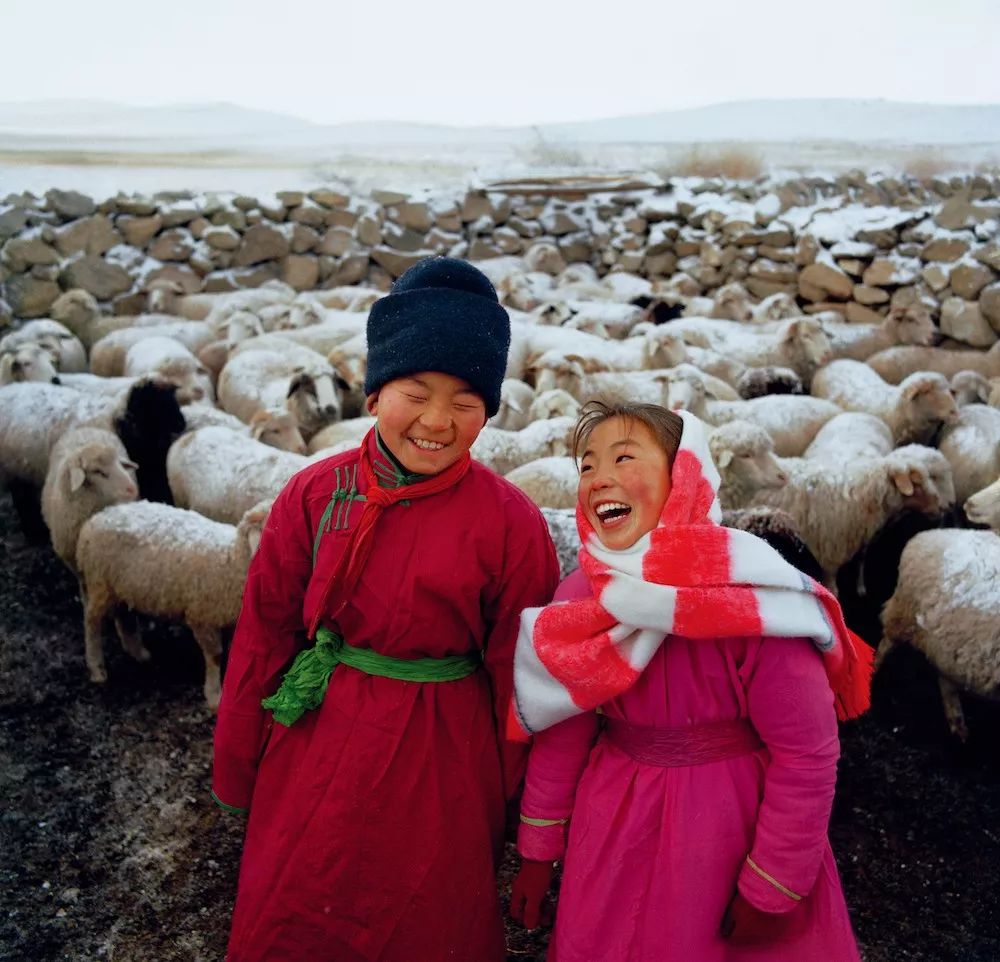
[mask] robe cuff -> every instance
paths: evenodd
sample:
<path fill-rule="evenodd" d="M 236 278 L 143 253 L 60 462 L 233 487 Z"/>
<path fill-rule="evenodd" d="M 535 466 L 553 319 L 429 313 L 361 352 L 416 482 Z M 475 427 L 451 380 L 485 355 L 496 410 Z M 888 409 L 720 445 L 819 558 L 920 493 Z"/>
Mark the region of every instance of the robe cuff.
<path fill-rule="evenodd" d="M 762 866 L 752 855 L 748 855 L 739 875 L 737 885 L 740 892 L 748 902 L 760 911 L 778 914 L 791 911 L 800 903 L 805 893 L 795 892 L 779 878 Z"/>
<path fill-rule="evenodd" d="M 519 828 L 517 848 L 520 855 L 525 859 L 536 861 L 553 861 L 562 859 L 566 849 L 566 820 L 536 819 L 522 815 Z"/>
<path fill-rule="evenodd" d="M 228 804 L 221 799 L 219 797 L 214 790 L 211 793 L 213 801 L 222 809 L 228 813 L 233 814 L 247 814 L 249 810 L 248 808 L 239 807 Z"/>

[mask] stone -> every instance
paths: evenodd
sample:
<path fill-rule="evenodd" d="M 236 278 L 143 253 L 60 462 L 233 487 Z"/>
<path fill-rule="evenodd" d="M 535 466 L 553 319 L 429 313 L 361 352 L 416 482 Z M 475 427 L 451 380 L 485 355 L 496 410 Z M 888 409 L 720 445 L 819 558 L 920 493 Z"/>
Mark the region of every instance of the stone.
<path fill-rule="evenodd" d="M 854 286 L 850 278 L 842 271 L 832 265 L 817 262 L 806 265 L 798 275 L 798 289 L 801 296 L 807 300 L 814 302 L 832 300 L 849 300 L 852 294 Z"/>
<path fill-rule="evenodd" d="M 982 264 L 961 263 L 953 268 L 950 275 L 950 285 L 953 292 L 960 297 L 969 300 L 974 300 L 979 294 L 982 289 L 996 279 L 992 270 Z"/>
<path fill-rule="evenodd" d="M 226 251 L 235 251 L 240 245 L 242 241 L 241 235 L 230 226 L 214 226 L 205 231 L 203 239 L 208 245 L 217 250 Z"/>
<path fill-rule="evenodd" d="M 797 293 L 795 284 L 785 284 L 758 277 L 746 276 L 743 282 L 749 292 L 758 298 L 763 299 L 777 293 L 786 293 L 793 296 Z"/>
<path fill-rule="evenodd" d="M 290 253 L 290 242 L 282 231 L 265 224 L 248 227 L 236 256 L 236 265 L 242 267 L 282 258 Z M 240 282 L 240 286 L 260 286 L 255 284 L 248 285 Z"/>
<path fill-rule="evenodd" d="M 0 253 L 3 264 L 13 273 L 23 273 L 35 265 L 49 265 L 58 264 L 60 259 L 59 252 L 46 242 L 36 228 L 35 231 L 8 240 Z"/>
<path fill-rule="evenodd" d="M 385 245 L 376 245 L 371 252 L 371 258 L 394 279 L 402 275 L 406 270 L 425 258 L 434 255 L 433 251 L 425 249 L 409 252 L 398 251 Z"/>
<path fill-rule="evenodd" d="M 75 191 L 64 191 L 56 189 L 50 189 L 45 195 L 47 209 L 55 213 L 62 219 L 67 221 L 90 216 L 96 212 L 96 204 L 90 197 Z"/>
<path fill-rule="evenodd" d="M 11 312 L 15 317 L 32 318 L 45 316 L 52 304 L 62 293 L 59 284 L 49 280 L 42 280 L 27 274 L 15 274 L 8 279 L 4 286 L 4 295 Z"/>
<path fill-rule="evenodd" d="M 151 257 L 161 261 L 178 262 L 188 261 L 194 249 L 195 243 L 191 235 L 185 228 L 173 228 L 164 231 L 157 236 L 149 246 L 148 251 Z"/>
<path fill-rule="evenodd" d="M 429 206 L 426 202 L 418 202 L 409 201 L 387 207 L 387 214 L 390 220 L 394 221 L 403 227 L 423 234 L 430 230 L 434 223 L 434 219 Z"/>
<path fill-rule="evenodd" d="M 350 195 L 346 193 L 329 188 L 318 188 L 309 192 L 308 196 L 319 205 L 328 208 L 345 208 L 350 202 Z"/>
<path fill-rule="evenodd" d="M 1000 333 L 1000 281 L 988 286 L 981 291 L 978 303 L 982 314 L 994 331 Z"/>
<path fill-rule="evenodd" d="M 804 267 L 812 264 L 816 261 L 820 248 L 819 242 L 813 235 L 807 234 L 803 234 L 799 239 L 796 245 L 795 263 L 801 267 Z"/>
<path fill-rule="evenodd" d="M 115 205 L 119 214 L 140 217 L 147 217 L 156 214 L 157 204 L 149 198 L 138 195 L 126 196 L 122 194 L 118 194 L 115 199 Z"/>
<path fill-rule="evenodd" d="M 314 290 L 319 281 L 319 264 L 316 256 L 305 254 L 291 254 L 282 261 L 282 280 L 299 291 Z"/>
<path fill-rule="evenodd" d="M 201 276 L 193 270 L 187 264 L 173 263 L 167 263 L 153 270 L 143 277 L 143 289 L 148 291 L 159 281 L 177 284 L 184 293 L 194 293 L 203 289 Z"/>
<path fill-rule="evenodd" d="M 132 278 L 126 269 L 119 264 L 106 262 L 102 257 L 94 255 L 86 255 L 67 264 L 60 274 L 60 282 L 65 289 L 76 287 L 82 288 L 92 294 L 99 301 L 111 300 L 114 296 L 130 290 L 133 285 Z"/>
<path fill-rule="evenodd" d="M 494 243 L 498 246 L 504 255 L 513 255 L 521 252 L 524 247 L 524 241 L 518 233 L 511 228 L 505 226 L 501 226 L 496 229 L 493 236 Z"/>
<path fill-rule="evenodd" d="M 248 225 L 247 213 L 237 208 L 230 209 L 224 208 L 213 213 L 210 219 L 213 225 L 221 227 L 230 227 L 237 231 L 244 231 Z"/>
<path fill-rule="evenodd" d="M 883 321 L 883 317 L 876 311 L 870 307 L 850 300 L 846 305 L 845 317 L 848 322 L 855 323 L 879 324 Z"/>
<path fill-rule="evenodd" d="M 937 237 L 927 242 L 922 248 L 919 255 L 922 260 L 928 262 L 953 262 L 959 260 L 970 250 L 969 242 L 957 237 Z"/>
<path fill-rule="evenodd" d="M 318 231 L 311 227 L 301 223 L 294 223 L 291 228 L 290 249 L 292 254 L 304 254 L 315 250 L 319 244 L 321 235 Z"/>
<path fill-rule="evenodd" d="M 860 304 L 868 306 L 887 303 L 891 296 L 883 289 L 859 284 L 854 287 L 853 294 L 854 300 Z"/>
<path fill-rule="evenodd" d="M 863 285 L 876 287 L 889 286 L 899 286 L 913 284 L 919 277 L 921 266 L 917 261 L 894 258 L 876 258 L 863 273 L 862 278 Z"/>
<path fill-rule="evenodd" d="M 748 275 L 769 283 L 783 286 L 794 287 L 798 278 L 798 269 L 794 264 L 778 263 L 765 258 L 761 258 L 753 262 L 749 267 Z"/>
<path fill-rule="evenodd" d="M 974 301 L 967 301 L 955 295 L 944 300 L 941 306 L 939 326 L 942 332 L 953 339 L 977 348 L 989 348 L 997 341 L 997 333 L 982 314 L 979 304 Z"/>
<path fill-rule="evenodd" d="M 126 243 L 139 248 L 144 248 L 147 244 L 163 227 L 162 217 L 158 214 L 146 216 L 120 216 L 116 222 L 116 226 L 124 237 Z"/>
<path fill-rule="evenodd" d="M 91 217 L 81 218 L 55 230 L 55 246 L 64 258 L 80 252 L 92 255 L 102 254 L 122 242 L 122 235 L 113 227 L 111 222 L 106 216 L 98 214 Z"/>
<path fill-rule="evenodd" d="M 230 273 L 238 288 L 257 288 L 267 281 L 280 279 L 281 273 L 281 265 L 275 261 L 269 261 L 251 266 L 233 269 Z"/>
<path fill-rule="evenodd" d="M 0 212 L 0 243 L 4 242 L 20 233 L 27 226 L 28 220 L 28 213 L 20 208 L 13 207 L 7 210 Z"/>
<path fill-rule="evenodd" d="M 282 205 L 287 208 L 293 208 L 297 207 L 303 203 L 305 199 L 305 194 L 303 191 L 289 190 L 284 191 L 278 191 L 275 196 Z"/>
<path fill-rule="evenodd" d="M 643 263 L 644 271 L 647 277 L 667 277 L 672 275 L 676 269 L 677 263 L 677 256 L 670 250 L 655 254 L 647 254 Z"/>
<path fill-rule="evenodd" d="M 232 264 L 233 256 L 232 252 L 220 251 L 210 247 L 207 243 L 200 241 L 195 244 L 186 262 L 200 275 L 204 276 L 216 270 L 229 268 Z"/>
<path fill-rule="evenodd" d="M 366 286 L 388 292 L 392 285 L 394 280 L 391 274 L 376 264 L 370 263 L 366 281 Z"/>
<path fill-rule="evenodd" d="M 862 277 L 867 265 L 864 261 L 854 258 L 842 258 L 837 260 L 837 266 L 847 274 L 853 277 L 860 278 Z"/>
<path fill-rule="evenodd" d="M 359 218 L 358 212 L 346 209 L 332 209 L 327 212 L 325 219 L 325 225 L 329 227 L 344 227 L 352 229 L 354 228 Z"/>
<path fill-rule="evenodd" d="M 977 249 L 973 255 L 976 260 L 996 271 L 1000 273 L 1000 244 L 996 240 L 991 242 Z"/>
<path fill-rule="evenodd" d="M 382 228 L 383 242 L 389 246 L 399 251 L 410 252 L 422 249 L 426 246 L 424 233 L 410 228 L 404 227 L 397 223 L 387 221 Z"/>
<path fill-rule="evenodd" d="M 353 233 L 345 228 L 330 228 L 321 238 L 317 249 L 322 254 L 340 257 L 347 253 L 351 250 L 354 243 Z"/>
<path fill-rule="evenodd" d="M 200 216 L 187 225 L 187 229 L 196 240 L 201 240 L 206 232 L 212 225 L 210 220 L 203 216 Z"/>
<path fill-rule="evenodd" d="M 921 277 L 924 282 L 930 289 L 936 293 L 941 291 L 947 287 L 949 282 L 949 271 L 939 263 L 928 263 L 921 271 Z"/>
<path fill-rule="evenodd" d="M 761 257 L 777 262 L 794 264 L 796 259 L 796 251 L 792 248 L 788 247 L 780 248 L 765 244 L 761 244 L 757 250 L 757 254 Z"/>
<path fill-rule="evenodd" d="M 265 219 L 275 223 L 280 223 L 285 221 L 288 215 L 288 209 L 276 198 L 270 198 L 260 201 L 259 208 Z"/>
<path fill-rule="evenodd" d="M 875 228 L 859 230 L 856 235 L 856 239 L 861 242 L 871 244 L 880 250 L 891 250 L 895 248 L 898 242 L 898 236 L 897 231 L 893 228 L 886 227 L 884 228 Z"/>
<path fill-rule="evenodd" d="M 382 242 L 382 230 L 377 220 L 369 214 L 365 214 L 358 219 L 355 230 L 356 235 L 359 241 L 366 246 L 373 247 L 380 245 Z"/>
<path fill-rule="evenodd" d="M 160 211 L 164 229 L 189 224 L 201 215 L 201 211 L 193 202 L 184 201 L 163 207 Z"/>
<path fill-rule="evenodd" d="M 808 304 L 803 307 L 803 311 L 808 315 L 833 312 L 840 314 L 846 320 L 847 305 L 842 302 L 830 302 L 819 302 Z"/>
<path fill-rule="evenodd" d="M 148 305 L 148 298 L 146 293 L 142 291 L 134 291 L 119 295 L 113 298 L 111 304 L 111 312 L 118 316 L 133 316 L 146 312 Z"/>
<path fill-rule="evenodd" d="M 552 208 L 543 213 L 540 219 L 541 226 L 547 233 L 557 237 L 568 234 L 585 231 L 587 227 L 586 221 L 582 218 L 574 215 L 566 209 Z"/>
<path fill-rule="evenodd" d="M 207 293 L 218 293 L 235 291 L 239 289 L 231 273 L 227 270 L 213 272 L 205 276 L 203 284 L 203 290 Z"/>
<path fill-rule="evenodd" d="M 468 190 L 462 202 L 459 213 L 460 220 L 464 222 L 471 222 L 484 215 L 492 215 L 492 206 L 488 197 L 484 191 Z"/>
<path fill-rule="evenodd" d="M 588 231 L 583 230 L 575 233 L 562 236 L 557 241 L 558 247 L 567 263 L 589 263 L 593 253 L 593 245 L 591 236 Z"/>
<path fill-rule="evenodd" d="M 501 248 L 493 241 L 492 237 L 486 236 L 475 237 L 469 242 L 467 254 L 467 258 L 472 261 L 489 259 L 494 257 L 501 256 L 502 252 Z"/>
<path fill-rule="evenodd" d="M 434 217 L 434 226 L 446 232 L 454 233 L 461 232 L 463 225 L 462 217 L 457 207 L 453 209 L 435 210 Z M 539 228 L 539 234 L 542 230 Z"/>
<path fill-rule="evenodd" d="M 239 195 L 232 199 L 232 203 L 234 207 L 244 212 L 248 212 L 258 207 L 259 203 L 257 199 L 248 195 Z"/>
<path fill-rule="evenodd" d="M 330 286 L 354 285 L 361 282 L 366 276 L 369 269 L 370 259 L 367 252 L 352 252 L 341 258 L 335 271 L 331 276 Z"/>
<path fill-rule="evenodd" d="M 288 220 L 294 223 L 305 225 L 312 228 L 323 228 L 326 224 L 327 210 L 319 205 L 308 203 L 293 208 L 289 213 Z"/>
<path fill-rule="evenodd" d="M 409 194 L 397 190 L 387 189 L 376 189 L 371 192 L 372 199 L 384 207 L 402 204 L 409 200 Z"/>
<path fill-rule="evenodd" d="M 1000 216 L 1000 205 L 992 205 L 977 203 L 971 199 L 968 190 L 962 190 L 945 201 L 938 213 L 934 216 L 934 221 L 941 227 L 948 230 L 957 230 L 969 227 Z"/>

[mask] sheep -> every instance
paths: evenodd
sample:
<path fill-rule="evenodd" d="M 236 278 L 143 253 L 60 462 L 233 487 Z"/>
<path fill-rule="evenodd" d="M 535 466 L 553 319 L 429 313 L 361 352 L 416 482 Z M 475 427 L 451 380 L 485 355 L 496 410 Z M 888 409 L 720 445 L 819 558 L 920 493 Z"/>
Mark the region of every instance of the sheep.
<path fill-rule="evenodd" d="M 205 427 L 185 434 L 171 446 L 166 462 L 168 483 L 175 505 L 191 509 L 215 521 L 236 523 L 247 509 L 265 498 L 276 496 L 291 477 L 307 465 L 302 455 L 276 449 L 244 435 L 221 427 Z"/>
<path fill-rule="evenodd" d="M 471 449 L 471 456 L 501 475 L 506 475 L 520 465 L 542 457 L 571 455 L 571 441 L 575 423 L 575 418 L 553 418 L 533 423 L 520 431 L 513 432 L 487 427 L 483 428 Z"/>
<path fill-rule="evenodd" d="M 941 337 L 926 308 L 921 305 L 908 305 L 893 308 L 880 324 L 824 322 L 822 326 L 831 343 L 831 356 L 835 359 L 849 359 L 863 361 L 875 354 L 896 345 L 930 346 L 936 343 Z"/>
<path fill-rule="evenodd" d="M 341 286 L 318 291 L 310 291 L 298 295 L 298 300 L 311 300 L 328 310 L 338 310 L 361 313 L 367 313 L 372 305 L 383 296 L 385 292 L 372 288 L 357 286 Z"/>
<path fill-rule="evenodd" d="M 952 376 L 949 383 L 949 388 L 957 404 L 960 408 L 967 405 L 977 403 L 991 403 L 992 386 L 990 381 L 981 374 L 975 371 L 963 370 Z"/>
<path fill-rule="evenodd" d="M 223 322 L 228 315 L 236 311 L 249 311 L 256 314 L 271 305 L 289 304 L 295 299 L 296 293 L 294 289 L 281 282 L 268 282 L 255 289 L 229 292 L 213 295 L 206 312 L 199 318 L 214 326 Z M 183 316 L 191 316 L 190 312 L 196 309 L 201 310 L 208 295 L 196 295 L 184 298 L 180 303 L 180 309 Z"/>
<path fill-rule="evenodd" d="M 60 384 L 61 380 L 54 365 L 52 356 L 46 348 L 37 343 L 26 342 L 0 353 L 0 386 L 21 382 L 36 382 Z"/>
<path fill-rule="evenodd" d="M 204 400 L 214 402 L 214 392 L 209 372 L 187 348 L 177 341 L 168 337 L 149 337 L 136 342 L 127 350 L 123 370 L 124 376 L 135 378 L 154 375 L 177 386 L 177 398 L 180 405 Z"/>
<path fill-rule="evenodd" d="M 130 327 L 109 333 L 93 345 L 90 356 L 91 373 L 103 376 L 119 376 L 123 373 L 126 354 L 131 347 L 140 340 L 151 337 L 169 337 L 180 342 L 193 354 L 197 355 L 198 351 L 217 338 L 214 330 L 206 322 L 169 320 L 169 322 Z"/>
<path fill-rule="evenodd" d="M 744 401 L 707 401 L 703 419 L 715 426 L 738 420 L 748 421 L 763 427 L 773 438 L 775 452 L 782 457 L 801 456 L 823 425 L 842 412 L 841 408 L 829 401 L 808 396 L 782 395 L 767 395 Z"/>
<path fill-rule="evenodd" d="M 804 458 L 814 461 L 826 461 L 836 465 L 848 459 L 880 458 L 893 450 L 895 445 L 890 428 L 878 417 L 862 412 L 845 412 L 836 416 L 823 425 L 803 454 Z"/>
<path fill-rule="evenodd" d="M 570 313 L 570 318 L 565 322 L 566 326 L 581 330 L 589 330 L 593 327 L 603 331 L 605 337 L 621 339 L 627 336 L 635 324 L 643 318 L 642 309 L 630 304 L 623 304 L 611 301 L 598 301 L 570 300 L 564 302 Z"/>
<path fill-rule="evenodd" d="M 496 290 L 501 303 L 519 310 L 530 312 L 539 306 L 545 298 L 549 296 L 553 288 L 551 275 L 535 272 L 514 272 L 500 279 L 496 285 Z"/>
<path fill-rule="evenodd" d="M 801 315 L 801 310 L 792 295 L 784 292 L 778 292 L 765 298 L 758 304 L 751 307 L 751 321 L 756 324 L 761 324 L 793 318 Z"/>
<path fill-rule="evenodd" d="M 1000 483 L 995 483 L 966 502 L 966 512 L 971 516 L 991 518 L 992 531 L 949 529 L 927 531 L 916 535 L 902 551 L 897 587 L 882 612 L 883 639 L 877 651 L 876 669 L 893 648 L 905 643 L 922 652 L 938 673 L 939 686 L 949 729 L 961 742 L 967 740 L 968 732 L 959 694 L 960 689 L 993 699 L 1000 697 L 1000 571 Z"/>
<path fill-rule="evenodd" d="M 749 322 L 752 318 L 752 299 L 744 287 L 740 283 L 731 282 L 717 289 L 713 297 L 713 305 L 709 316 L 713 318 L 726 319 L 738 322 Z"/>
<path fill-rule="evenodd" d="M 499 410 L 487 422 L 489 426 L 506 430 L 519 430 L 527 425 L 532 419 L 530 415 L 530 409 L 535 396 L 535 391 L 531 386 L 517 379 L 505 378 L 501 385 L 501 396 Z"/>
<path fill-rule="evenodd" d="M 311 326 L 287 329 L 275 329 L 272 334 L 311 349 L 323 355 L 327 355 L 335 348 L 349 340 L 365 333 L 366 327 L 366 315 L 351 312 L 329 312 L 324 320 Z M 329 316 L 336 313 L 336 317 Z"/>
<path fill-rule="evenodd" d="M 263 335 L 265 332 L 260 320 L 256 315 L 246 311 L 237 311 L 228 317 L 216 332 L 220 339 L 210 342 L 200 349 L 196 355 L 201 364 L 209 371 L 214 385 L 230 354 L 237 345 L 248 339 Z"/>
<path fill-rule="evenodd" d="M 747 368 L 740 376 L 736 384 L 736 390 L 739 398 L 747 400 L 772 394 L 781 394 L 800 395 L 804 393 L 802 381 L 798 374 L 786 367 L 766 366 L 765 367 Z"/>
<path fill-rule="evenodd" d="M 783 460 L 781 465 L 788 475 L 788 483 L 782 487 L 759 491 L 753 498 L 754 503 L 783 509 L 790 514 L 822 567 L 831 576 L 867 542 L 889 518 L 904 508 L 912 508 L 930 515 L 940 514 L 954 503 L 954 491 L 949 464 L 938 451 L 918 445 L 910 445 L 896 449 L 880 459 L 848 460 L 839 464 L 801 459 Z"/>
<path fill-rule="evenodd" d="M 294 416 L 291 412 L 281 408 L 259 410 L 251 419 L 249 426 L 249 434 L 251 438 L 276 449 L 302 455 L 306 453 L 307 447 Z"/>
<path fill-rule="evenodd" d="M 184 286 L 177 281 L 161 278 L 149 284 L 147 296 L 147 306 L 150 312 L 174 315 L 178 315 L 181 300 L 186 292 Z"/>
<path fill-rule="evenodd" d="M 709 450 L 720 474 L 719 501 L 724 509 L 735 509 L 748 506 L 760 490 L 781 487 L 787 482 L 787 475 L 775 457 L 773 440 L 766 430 L 750 422 L 735 420 L 711 431 L 709 435 Z"/>
<path fill-rule="evenodd" d="M 30 321 L 17 330 L 0 338 L 0 354 L 11 351 L 24 344 L 35 343 L 46 349 L 50 354 L 57 370 L 69 372 L 83 372 L 87 370 L 87 353 L 81 341 L 64 325 L 51 319 L 39 319 Z"/>
<path fill-rule="evenodd" d="M 279 349 L 273 349 L 273 342 L 268 343 L 267 349 L 243 349 L 264 338 L 255 338 L 240 345 L 221 372 L 218 384 L 219 406 L 248 423 L 258 410 L 283 405 L 295 416 L 303 436 L 307 439 L 329 423 L 340 419 L 343 411 L 342 400 L 333 369 L 325 359 L 308 349 L 285 341 Z"/>
<path fill-rule="evenodd" d="M 79 532 L 86 520 L 104 508 L 114 504 L 135 501 L 139 493 L 135 473 L 137 465 L 128 459 L 124 446 L 116 435 L 102 428 L 85 427 L 67 431 L 53 448 L 41 498 L 42 515 L 50 533 L 52 546 L 56 555 L 76 574 L 76 551 Z"/>
<path fill-rule="evenodd" d="M 361 333 L 333 348 L 327 355 L 327 359 L 334 370 L 342 392 L 343 416 L 347 418 L 360 416 L 364 413 L 366 398 L 364 387 L 367 369 L 367 341 L 365 333 Z"/>
<path fill-rule="evenodd" d="M 960 409 L 955 422 L 943 430 L 938 447 L 952 467 L 957 502 L 961 503 L 993 481 L 1000 473 L 1000 410 L 981 404 L 970 404 Z"/>
<path fill-rule="evenodd" d="M 136 382 L 137 378 L 131 377 L 102 377 L 88 373 L 69 373 L 59 375 L 58 383 L 84 394 L 111 396 L 119 396 L 124 393 Z"/>
<path fill-rule="evenodd" d="M 317 325 L 323 320 L 325 312 L 315 301 L 294 301 L 290 303 L 274 304 L 261 308 L 256 312 L 265 330 L 269 332 L 291 331 Z"/>
<path fill-rule="evenodd" d="M 91 681 L 103 684 L 107 679 L 101 637 L 102 623 L 120 605 L 156 617 L 184 619 L 202 650 L 205 662 L 204 695 L 209 708 L 216 710 L 220 695 L 221 631 L 236 623 L 248 567 L 260 539 L 270 505 L 266 502 L 254 506 L 241 518 L 238 527 L 220 524 L 191 511 L 143 501 L 112 506 L 86 521 L 79 534 L 76 562 L 86 599 L 84 616 L 85 658 Z M 119 637 L 125 650 L 140 662 L 151 657 L 135 631 L 122 631 L 119 621 Z"/>
<path fill-rule="evenodd" d="M 321 451 L 325 451 L 344 442 L 350 442 L 350 447 L 357 447 L 368 432 L 376 423 L 376 418 L 369 416 L 350 418 L 331 424 L 317 432 L 309 441 L 307 447 L 307 452 L 311 455 Z"/>
<path fill-rule="evenodd" d="M 79 339 L 88 352 L 96 342 L 111 332 L 132 326 L 133 318 L 128 316 L 110 315 L 103 315 L 95 298 L 88 292 L 79 288 L 73 288 L 61 294 L 52 305 L 49 311 L 52 319 L 61 323 Z"/>
<path fill-rule="evenodd" d="M 889 384 L 898 384 L 908 376 L 919 371 L 934 371 L 949 378 L 964 370 L 974 371 L 988 378 L 1000 376 L 1000 341 L 987 351 L 975 350 L 955 350 L 937 347 L 897 346 L 878 352 L 867 359 L 865 363 L 875 371 Z"/>
<path fill-rule="evenodd" d="M 579 480 L 579 473 L 574 459 L 569 456 L 552 456 L 533 460 L 516 468 L 506 475 L 506 479 L 525 493 L 538 507 L 561 508 L 571 508 L 576 505 Z"/>
<path fill-rule="evenodd" d="M 963 508 L 967 517 L 972 523 L 986 525 L 996 530 L 1000 530 L 1000 477 L 995 481 L 968 498 L 964 503 Z"/>
<path fill-rule="evenodd" d="M 578 567 L 578 556 L 581 545 L 574 509 L 554 509 L 542 507 L 541 512 L 546 521 L 558 558 L 561 576 L 566 576 Z"/>
<path fill-rule="evenodd" d="M 776 550 L 787 561 L 804 574 L 820 582 L 825 581 L 825 575 L 819 563 L 807 546 L 790 515 L 783 511 L 769 507 L 757 506 L 748 508 L 725 510 L 722 515 L 722 525 L 746 531 L 759 537 Z"/>
<path fill-rule="evenodd" d="M 671 322 L 682 316 L 684 308 L 684 302 L 678 295 L 672 294 L 658 296 L 646 295 L 635 299 L 631 302 L 642 309 L 642 323 L 657 326 Z M 631 334 L 635 334 L 637 325 L 633 325 Z"/>
<path fill-rule="evenodd" d="M 537 394 L 531 404 L 528 413 L 528 423 L 559 417 L 577 417 L 581 406 L 579 401 L 566 391 L 559 389 L 554 389 Z"/>
<path fill-rule="evenodd" d="M 834 402 L 844 410 L 867 412 L 880 417 L 889 427 L 897 444 L 912 443 L 930 443 L 945 424 L 954 423 L 959 413 L 946 379 L 939 373 L 919 372 L 909 376 L 897 387 L 887 384 L 873 369 L 858 361 L 842 359 L 835 361 L 817 373 L 811 390 L 815 396 Z"/>

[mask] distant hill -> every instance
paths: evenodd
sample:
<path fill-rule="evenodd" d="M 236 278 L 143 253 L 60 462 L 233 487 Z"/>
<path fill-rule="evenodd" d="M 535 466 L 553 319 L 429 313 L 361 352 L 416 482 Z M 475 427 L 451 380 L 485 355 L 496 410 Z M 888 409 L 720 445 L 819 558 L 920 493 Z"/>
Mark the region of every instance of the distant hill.
<path fill-rule="evenodd" d="M 758 142 L 843 141 L 858 143 L 950 145 L 1000 143 L 1000 105 L 933 105 L 874 100 L 805 99 L 748 101 L 583 122 L 515 127 L 463 127 L 395 122 L 372 122 L 332 125 L 317 124 L 298 117 L 222 103 L 137 107 L 110 102 L 62 100 L 0 105 L 0 146 L 43 138 L 63 138 L 77 148 L 89 141 L 156 141 L 161 149 L 267 148 L 316 148 L 355 145 L 467 146 L 529 144 L 535 141 L 587 144 L 746 141 Z"/>

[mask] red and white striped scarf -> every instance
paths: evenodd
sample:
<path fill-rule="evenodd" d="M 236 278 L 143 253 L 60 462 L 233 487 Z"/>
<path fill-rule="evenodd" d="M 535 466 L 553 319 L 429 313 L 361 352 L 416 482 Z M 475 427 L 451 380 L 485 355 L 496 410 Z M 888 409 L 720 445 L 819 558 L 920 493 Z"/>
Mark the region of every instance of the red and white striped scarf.
<path fill-rule="evenodd" d="M 670 472 L 672 485 L 657 527 L 627 550 L 606 549 L 578 504 L 576 517 L 581 539 L 580 566 L 589 580 L 593 597 L 524 610 L 516 649 L 514 672 L 515 690 L 507 735 L 517 740 L 583 711 L 592 709 L 631 688 L 668 635 L 707 640 L 737 636 L 808 637 L 821 651 L 840 720 L 860 716 L 870 705 L 871 649 L 846 628 L 839 604 L 829 591 L 794 568 L 763 540 L 747 532 L 723 527 L 717 492 L 721 479 L 708 451 L 706 426 L 689 412 L 679 411 L 684 422 L 681 442 Z"/>

